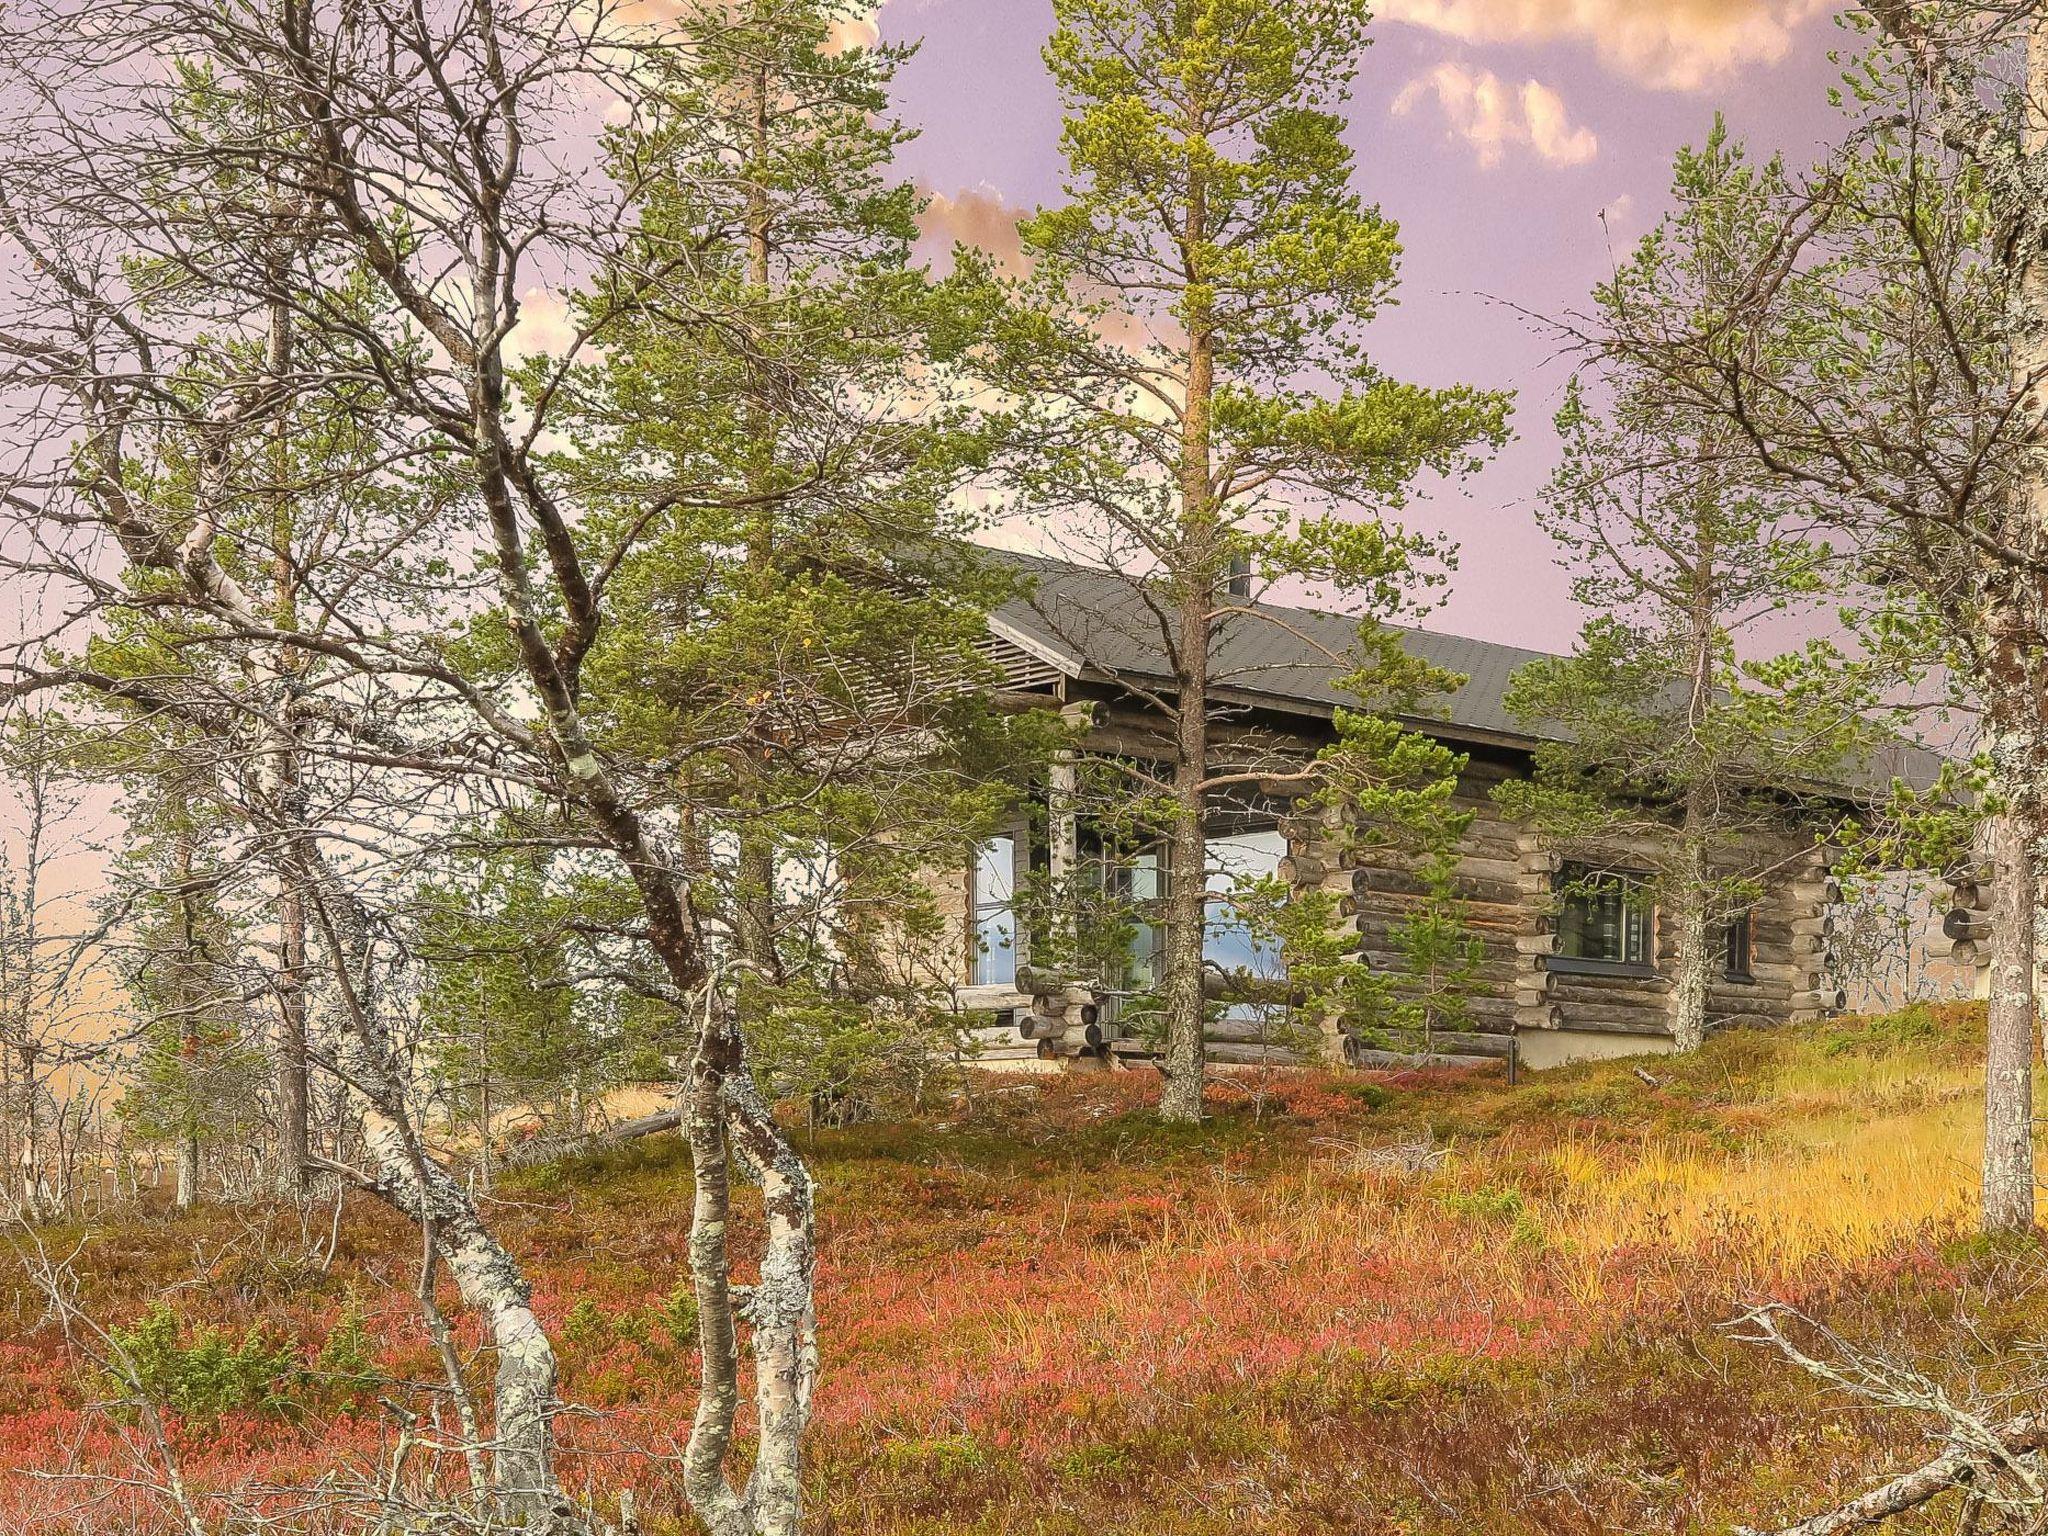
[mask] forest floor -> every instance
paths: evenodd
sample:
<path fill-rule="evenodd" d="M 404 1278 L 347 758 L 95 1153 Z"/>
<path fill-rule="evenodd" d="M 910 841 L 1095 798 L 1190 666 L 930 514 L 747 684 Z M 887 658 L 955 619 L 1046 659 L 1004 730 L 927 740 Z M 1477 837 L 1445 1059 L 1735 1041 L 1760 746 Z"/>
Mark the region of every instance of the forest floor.
<path fill-rule="evenodd" d="M 1807 1511 L 1926 1454 L 1925 1425 L 1853 1405 L 1729 1326 L 1749 1305 L 1776 1300 L 1969 1390 L 1994 1391 L 2048 1332 L 2048 1259 L 2034 1244 L 1990 1245 L 1972 1236 L 1981 1088 L 1982 1009 L 1956 1005 L 1786 1032 L 1723 1034 L 1695 1059 L 1579 1066 L 1505 1086 L 1496 1076 L 1281 1075 L 1221 1081 L 1201 1129 L 1168 1130 L 1147 1115 L 1151 1073 L 975 1081 L 970 1095 L 929 1116 L 804 1136 L 820 1182 L 822 1379 L 812 1472 L 820 1533 L 873 1533 L 1551 1533 L 1717 1531 Z M 326 1213 L 208 1210 L 41 1233 L 52 1257 L 72 1253 L 84 1311 L 120 1323 L 173 1402 L 172 1439 L 195 1489 L 243 1495 L 377 1462 L 395 1433 L 391 1401 L 425 1401 L 382 1378 L 437 1379 L 415 1300 L 418 1240 L 369 1203 L 349 1203 L 330 1260 Z M 528 1171 L 495 1193 L 493 1221 L 529 1270 L 564 1357 L 566 1481 L 602 1509 L 629 1483 L 649 1533 L 685 1530 L 676 1460 L 694 1400 L 693 1308 L 678 1283 L 689 1214 L 688 1168 L 677 1140 L 662 1136 L 589 1160 Z M 134 1413 L 90 1407 L 106 1387 L 0 1253 L 0 1531 L 111 1531 L 147 1493 L 30 1471 L 133 1472 Z"/>

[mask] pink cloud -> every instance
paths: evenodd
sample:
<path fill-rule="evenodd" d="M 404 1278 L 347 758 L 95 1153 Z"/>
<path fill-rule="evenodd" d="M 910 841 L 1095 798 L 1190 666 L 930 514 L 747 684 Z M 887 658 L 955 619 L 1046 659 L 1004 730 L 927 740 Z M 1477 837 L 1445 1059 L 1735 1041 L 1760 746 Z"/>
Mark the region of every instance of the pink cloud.
<path fill-rule="evenodd" d="M 1426 99 L 1433 96 L 1452 133 L 1472 147 L 1484 169 L 1499 165 L 1510 147 L 1522 147 L 1547 164 L 1560 167 L 1583 165 L 1597 156 L 1598 139 L 1590 129 L 1572 123 L 1564 102 L 1555 90 L 1533 79 L 1516 86 L 1505 83 L 1489 71 L 1475 71 L 1448 61 L 1408 84 L 1394 100 L 1391 111 L 1403 117 L 1411 113 Z"/>
<path fill-rule="evenodd" d="M 1773 64 L 1785 57 L 1797 25 L 1829 8 L 1830 0 L 1384 0 L 1376 9 L 1382 20 L 1406 23 L 1469 43 L 1589 42 L 1607 67 L 1632 80 L 1665 89 L 1696 90 L 1744 65 Z"/>

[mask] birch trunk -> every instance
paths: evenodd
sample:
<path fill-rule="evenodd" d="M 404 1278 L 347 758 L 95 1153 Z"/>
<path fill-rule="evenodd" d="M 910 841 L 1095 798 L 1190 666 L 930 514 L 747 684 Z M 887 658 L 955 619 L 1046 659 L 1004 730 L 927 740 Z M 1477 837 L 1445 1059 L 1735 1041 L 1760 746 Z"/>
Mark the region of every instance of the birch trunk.
<path fill-rule="evenodd" d="M 310 897 L 336 968 L 341 1004 L 334 1053 L 360 1118 L 364 1145 L 376 1170 L 372 1189 L 421 1227 L 453 1277 L 462 1300 L 484 1323 L 496 1363 L 490 1441 L 493 1491 L 502 1517 L 535 1530 L 580 1531 L 577 1509 L 561 1494 L 553 1466 L 552 1418 L 557 1406 L 557 1367 L 553 1348 L 531 1305 L 531 1289 L 516 1261 L 489 1232 L 467 1190 L 425 1152 L 410 1113 L 405 1082 L 375 1010 L 366 925 L 352 896 L 316 865 L 295 870 Z"/>
<path fill-rule="evenodd" d="M 1676 1050 L 1682 1054 L 1698 1050 L 1705 1040 L 1707 997 L 1711 969 L 1710 910 L 1715 892 L 1706 846 L 1715 820 L 1716 789 L 1710 778 L 1718 766 L 1709 747 L 1707 727 L 1715 704 L 1715 660 L 1723 638 L 1718 567 L 1719 483 L 1711 463 L 1712 444 L 1702 443 L 1701 477 L 1694 504 L 1692 564 L 1685 576 L 1686 602 L 1685 628 L 1689 667 L 1686 725 L 1685 772 L 1680 835 L 1682 863 L 1677 894 L 1676 979 L 1672 1004 L 1672 1031 Z"/>
<path fill-rule="evenodd" d="M 301 893 L 288 885 L 280 893 L 279 911 L 280 967 L 276 980 L 278 1019 L 276 1062 L 279 1129 L 276 1181 L 279 1196 L 292 1201 L 304 1200 L 311 1190 L 310 1093 L 305 990 L 308 964 L 305 909 Z"/>
<path fill-rule="evenodd" d="M 191 1211 L 199 1204 L 201 1176 L 201 1145 L 195 1107 L 188 1103 L 182 1118 L 174 1199 L 175 1208 L 181 1211 Z M 196 1054 L 194 1024 L 189 1018 L 181 1022 L 181 1057 L 189 1062 Z"/>
<path fill-rule="evenodd" d="M 41 1167 L 43 1155 L 39 1085 L 38 1051 L 32 1042 L 24 1040 L 16 1049 L 19 1072 L 17 1086 L 17 1121 L 20 1133 L 19 1173 L 20 1207 L 30 1219 L 41 1219 L 46 1213 L 42 1193 Z"/>
<path fill-rule="evenodd" d="M 2031 1138 L 2038 877 L 2048 845 L 2048 734 L 2042 719 L 2042 580 L 2030 571 L 1990 569 L 1985 573 L 1980 593 L 1990 678 L 1991 758 L 2009 809 L 1992 824 L 1994 895 L 1991 974 L 1988 1007 L 1982 1226 L 1988 1231 L 2029 1230 L 2034 1222 L 2034 1174 Z M 2043 380 L 2048 377 L 2048 275 L 2038 257 L 2038 239 L 2012 241 L 2013 379 L 2029 419 L 2043 419 Z M 2019 152 L 2021 161 L 2038 163 L 2048 150 L 2048 17 L 2029 25 Z M 2048 469 L 2035 446 L 2015 488 L 2009 539 L 2021 549 L 2039 552 L 2048 541 Z M 2041 210 L 2028 208 L 2025 221 L 2037 231 L 2044 226 Z"/>
<path fill-rule="evenodd" d="M 714 1536 L 794 1536 L 802 1529 L 802 1446 L 818 1371 L 813 1289 L 815 1260 L 813 1182 L 759 1094 L 745 1060 L 744 1042 L 712 989 L 692 1062 L 685 1122 L 692 1153 L 695 1198 L 689 1254 L 699 1308 L 700 1397 L 685 1460 L 686 1496 Z M 744 1293 L 732 1284 L 728 1231 L 733 1160 L 762 1188 L 766 1239 L 758 1284 Z M 734 1490 L 724 1473 L 740 1402 L 738 1322 L 751 1323 L 759 1445 L 744 1492 Z"/>
<path fill-rule="evenodd" d="M 1986 1232 L 2031 1230 L 2034 1220 L 2035 1182 L 2031 1127 L 2035 1004 L 2034 864 L 2028 837 L 2015 816 L 2005 815 L 1993 820 L 1992 843 L 1995 871 L 1991 943 L 1992 956 L 1988 1010 L 1981 1224 Z"/>
<path fill-rule="evenodd" d="M 179 1058 L 184 1080 L 181 1085 L 185 1098 L 180 1127 L 175 1206 L 180 1211 L 191 1211 L 200 1200 L 201 1148 L 198 1106 L 200 1036 L 196 1008 L 200 997 L 193 965 L 201 949 L 195 896 L 190 888 L 193 875 L 194 840 L 188 828 L 181 827 L 176 836 L 173 869 L 181 922 L 181 953 L 177 966 L 178 985 L 173 998 L 178 1011 Z"/>

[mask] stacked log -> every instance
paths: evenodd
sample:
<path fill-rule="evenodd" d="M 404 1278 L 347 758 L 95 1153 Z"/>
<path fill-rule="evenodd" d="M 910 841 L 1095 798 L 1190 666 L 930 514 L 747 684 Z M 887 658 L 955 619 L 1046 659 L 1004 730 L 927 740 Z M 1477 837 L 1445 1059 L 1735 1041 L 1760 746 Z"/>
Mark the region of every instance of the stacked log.
<path fill-rule="evenodd" d="M 1356 856 L 1350 832 L 1351 817 L 1344 807 L 1331 806 L 1314 813 L 1298 810 L 1283 821 L 1282 828 L 1287 840 L 1287 851 L 1278 872 L 1295 889 L 1332 896 L 1337 933 L 1348 942 L 1353 939 L 1363 903 L 1356 889 Z M 1313 1059 L 1334 1063 L 1341 1060 L 1344 1045 L 1343 1020 L 1332 1015 L 1303 1021 L 1302 1036 L 1313 1036 L 1313 1044 L 1287 1054 L 1296 1062 Z M 1211 1059 L 1227 1060 L 1211 1046 Z M 1234 1046 L 1239 1042 L 1217 1041 L 1215 1045 Z"/>
<path fill-rule="evenodd" d="M 1021 1038 L 1039 1043 L 1039 1055 L 1045 1059 L 1100 1055 L 1113 1032 L 1111 999 L 1089 982 L 1064 980 L 1044 974 L 1029 974 L 1019 979 L 1033 988 L 1030 1008 L 1018 1013 L 1016 1029 Z"/>
<path fill-rule="evenodd" d="M 1555 879 L 1563 860 L 1540 834 L 1531 829 L 1518 833 L 1516 886 L 1520 928 L 1513 942 L 1515 961 L 1513 1001 L 1515 1026 L 1519 1029 L 1555 1029 L 1562 1026 L 1562 1011 L 1552 995 L 1552 977 L 1546 962 L 1555 949 L 1554 925 L 1549 915 Z"/>
<path fill-rule="evenodd" d="M 1942 932 L 1949 945 L 1946 956 L 1958 967 L 1984 969 L 1990 965 L 1991 910 L 1993 897 L 1992 871 L 1988 865 L 1969 865 L 1951 869 L 1945 878 L 1948 889 L 1948 905 L 1942 923 Z"/>
<path fill-rule="evenodd" d="M 1762 984 L 1773 972 L 1782 971 L 1792 978 L 1785 1005 L 1792 1020 L 1803 1021 L 1833 1016 L 1846 1008 L 1847 996 L 1840 979 L 1843 970 L 1838 948 L 1839 935 L 1833 909 L 1840 901 L 1840 886 L 1829 873 L 1831 852 L 1817 847 L 1806 856 L 1784 891 L 1784 904 L 1792 914 L 1788 924 L 1782 966 L 1775 964 L 1777 955 L 1759 956 L 1758 983 Z"/>

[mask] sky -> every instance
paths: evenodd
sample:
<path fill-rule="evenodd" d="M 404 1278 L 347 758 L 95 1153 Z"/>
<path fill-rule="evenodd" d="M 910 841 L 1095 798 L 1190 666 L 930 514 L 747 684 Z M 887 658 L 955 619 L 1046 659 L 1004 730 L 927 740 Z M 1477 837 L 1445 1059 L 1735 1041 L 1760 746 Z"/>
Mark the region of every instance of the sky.
<path fill-rule="evenodd" d="M 1390 376 L 1428 385 L 1464 383 L 1516 392 L 1515 442 L 1478 476 L 1431 492 L 1405 515 L 1411 528 L 1451 536 L 1462 551 L 1447 600 L 1427 627 L 1536 649 L 1568 650 L 1582 618 L 1536 518 L 1537 497 L 1557 455 L 1551 422 L 1570 368 L 1555 342 L 1528 316 L 1570 312 L 1666 207 L 1673 152 L 1706 136 L 1717 111 L 1757 153 L 1782 149 L 1795 164 L 1815 157 L 1840 127 L 1827 93 L 1841 73 L 1830 51 L 1853 46 L 1826 0 L 1380 0 L 1349 111 L 1358 189 L 1400 226 L 1405 253 L 1399 303 L 1367 335 L 1377 362 Z M 900 163 L 933 197 L 926 224 L 935 245 L 959 238 L 1000 248 L 1020 212 L 1060 200 L 1059 105 L 1039 56 L 1052 25 L 1051 0 L 885 0 L 868 24 L 885 42 L 922 42 L 897 79 L 900 114 L 920 135 L 900 152 Z"/>

